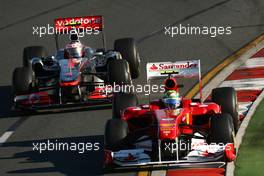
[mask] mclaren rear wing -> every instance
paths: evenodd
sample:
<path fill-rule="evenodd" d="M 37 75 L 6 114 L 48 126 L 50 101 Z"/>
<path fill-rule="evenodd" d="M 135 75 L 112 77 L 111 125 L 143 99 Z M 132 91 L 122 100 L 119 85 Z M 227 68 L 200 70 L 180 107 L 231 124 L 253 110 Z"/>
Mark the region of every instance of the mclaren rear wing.
<path fill-rule="evenodd" d="M 103 17 L 98 15 L 94 16 L 74 17 L 58 18 L 54 20 L 55 30 L 55 39 L 57 51 L 59 48 L 58 35 L 61 34 L 72 34 L 80 32 L 85 32 L 87 31 L 92 32 L 96 31 L 96 35 L 99 34 L 97 35 L 102 34 L 100 35 L 102 39 L 103 48 L 106 49 L 106 40 L 104 30 L 103 31 L 104 26 Z"/>

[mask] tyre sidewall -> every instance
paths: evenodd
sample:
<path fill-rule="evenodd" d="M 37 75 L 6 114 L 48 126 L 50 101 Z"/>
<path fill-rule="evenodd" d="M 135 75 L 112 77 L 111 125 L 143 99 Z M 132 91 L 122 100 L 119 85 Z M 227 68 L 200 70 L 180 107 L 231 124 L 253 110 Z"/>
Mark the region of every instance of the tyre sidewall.
<path fill-rule="evenodd" d="M 119 119 L 111 119 L 107 121 L 105 128 L 105 145 L 107 149 L 113 150 L 120 146 L 118 146 L 122 140 L 126 137 L 129 131 L 128 128 L 127 122 L 123 120 Z"/>
<path fill-rule="evenodd" d="M 232 143 L 234 142 L 233 135 L 234 130 L 232 122 L 232 118 L 230 114 L 225 113 L 223 114 L 216 115 L 210 118 L 210 137 L 209 141 L 210 143 L 223 144 Z"/>
<path fill-rule="evenodd" d="M 212 94 L 212 101 L 216 103 L 221 106 L 221 109 L 222 113 L 229 113 L 232 117 L 235 132 L 237 132 L 239 123 L 239 120 L 237 108 L 237 101 L 236 92 L 234 88 L 230 87 L 221 87 L 223 88 L 219 88 L 213 89 Z"/>
<path fill-rule="evenodd" d="M 32 85 L 33 79 L 33 73 L 31 69 L 27 67 L 17 67 L 19 68 L 15 68 L 14 73 L 13 71 L 12 85 L 14 93 L 15 94 L 22 94 L 27 93 L 29 92 Z"/>
<path fill-rule="evenodd" d="M 140 68 L 139 70 L 140 63 L 140 59 L 136 44 L 135 40 L 132 38 L 122 38 L 124 39 L 119 39 L 115 41 L 114 46 L 114 50 L 120 52 L 121 54 L 123 59 L 127 60 L 127 61 L 129 64 L 132 79 L 135 79 L 139 77 L 140 73 Z"/>
<path fill-rule="evenodd" d="M 116 119 L 120 119 L 122 118 L 122 114 L 125 109 L 129 107 L 137 106 L 138 104 L 138 98 L 135 94 L 129 93 L 115 93 L 113 97 L 113 102 L 112 106 L 113 118 Z"/>
<path fill-rule="evenodd" d="M 108 74 L 108 80 L 109 84 L 113 86 L 116 85 L 120 85 L 131 84 L 131 77 L 128 62 L 124 60 L 120 59 L 116 60 L 110 60 L 108 63 L 108 68 L 107 66 Z"/>
<path fill-rule="evenodd" d="M 23 54 L 23 66 L 25 67 L 29 67 L 31 66 L 31 62 L 32 58 L 37 57 L 42 58 L 47 56 L 47 51 L 45 47 L 41 46 L 30 46 L 25 48 L 24 47 Z"/>

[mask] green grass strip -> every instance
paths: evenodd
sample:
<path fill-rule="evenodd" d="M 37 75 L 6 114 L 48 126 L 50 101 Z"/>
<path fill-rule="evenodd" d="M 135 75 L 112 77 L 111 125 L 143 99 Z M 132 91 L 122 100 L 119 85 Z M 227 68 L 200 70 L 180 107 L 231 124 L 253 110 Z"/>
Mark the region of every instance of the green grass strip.
<path fill-rule="evenodd" d="M 241 145 L 239 150 L 235 168 L 235 176 L 263 176 L 264 174 L 264 100 L 262 100 L 262 101 L 257 108 L 255 113 L 250 121 L 250 122 L 246 130 L 245 136 L 243 137 L 243 141 Z"/>

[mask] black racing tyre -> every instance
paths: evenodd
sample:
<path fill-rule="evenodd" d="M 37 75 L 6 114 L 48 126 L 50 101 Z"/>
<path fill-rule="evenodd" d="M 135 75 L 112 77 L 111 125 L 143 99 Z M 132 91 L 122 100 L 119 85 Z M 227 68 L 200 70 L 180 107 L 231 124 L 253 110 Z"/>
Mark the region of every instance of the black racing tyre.
<path fill-rule="evenodd" d="M 175 146 L 176 142 L 175 144 L 175 140 L 164 139 L 166 140 L 162 140 L 161 143 L 161 160 L 164 161 L 176 160 L 177 158 L 176 159 L 177 154 L 176 156 L 177 151 L 176 151 L 177 149 L 179 153 L 180 152 L 177 148 L 175 151 L 175 147 L 173 151 L 172 149 L 172 146 Z M 158 150 L 158 149 L 159 148 L 155 149 Z M 158 152 L 157 153 L 158 155 Z"/>
<path fill-rule="evenodd" d="M 28 93 L 30 90 L 32 85 L 33 79 L 33 73 L 31 69 L 27 67 L 17 67 L 19 68 L 15 68 L 15 70 L 13 72 L 12 85 L 14 93 L 15 94 L 21 94 Z"/>
<path fill-rule="evenodd" d="M 41 58 L 47 56 L 47 52 L 46 48 L 45 48 L 42 46 L 28 46 L 30 47 L 25 47 L 23 53 L 23 66 L 25 67 L 29 67 L 31 64 L 30 63 L 33 57 L 39 57 Z"/>
<path fill-rule="evenodd" d="M 119 39 L 115 40 L 114 45 L 114 50 L 120 52 L 122 56 L 122 58 L 128 61 L 130 69 L 132 79 L 135 79 L 139 77 L 140 73 L 140 67 L 139 69 L 140 63 L 140 59 L 136 44 L 135 40 L 132 38 L 121 38 L 123 39 Z"/>
<path fill-rule="evenodd" d="M 229 114 L 226 113 L 222 114 L 216 115 L 212 117 L 211 116 L 210 123 L 209 142 L 211 143 L 222 144 L 233 143 L 234 141 L 234 127 L 232 123 L 232 116 Z"/>
<path fill-rule="evenodd" d="M 108 63 L 108 68 L 107 66 L 108 74 L 108 80 L 111 86 L 112 85 L 120 85 L 131 84 L 131 77 L 129 69 L 129 65 L 127 61 L 125 60 L 120 59 L 116 60 L 109 60 Z"/>
<path fill-rule="evenodd" d="M 105 128 L 105 135 L 104 133 L 105 140 L 105 144 L 106 148 L 110 150 L 114 150 L 118 148 L 122 148 L 123 142 L 123 141 L 128 134 L 129 131 L 128 126 L 126 121 L 119 119 L 111 119 L 107 121 Z"/>
<path fill-rule="evenodd" d="M 237 132 L 239 127 L 239 117 L 237 107 L 237 101 L 236 92 L 234 88 L 232 87 L 222 87 L 220 88 L 216 88 L 212 90 L 212 101 L 216 103 L 221 106 L 222 113 L 227 113 L 231 115 L 232 116 L 235 132 Z"/>
<path fill-rule="evenodd" d="M 113 118 L 116 119 L 121 119 L 122 115 L 122 113 L 125 109 L 129 107 L 136 106 L 138 105 L 138 98 L 135 94 L 129 93 L 115 93 L 113 97 L 112 110 L 113 114 Z"/>

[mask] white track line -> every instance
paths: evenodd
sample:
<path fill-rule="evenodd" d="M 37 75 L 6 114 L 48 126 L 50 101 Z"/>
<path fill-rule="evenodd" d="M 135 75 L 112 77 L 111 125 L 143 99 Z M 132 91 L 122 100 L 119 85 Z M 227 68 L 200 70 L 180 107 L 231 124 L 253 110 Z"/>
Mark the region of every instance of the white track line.
<path fill-rule="evenodd" d="M 6 131 L 0 138 L 0 145 L 1 145 L 6 142 L 9 137 L 15 132 L 13 131 Z"/>
<path fill-rule="evenodd" d="M 15 123 L 6 130 L 0 138 L 0 146 L 2 146 L 8 139 L 8 138 L 12 136 L 12 135 L 18 127 L 24 123 L 29 117 L 29 116 L 24 117 L 26 116 L 22 117 L 20 117 Z"/>
<path fill-rule="evenodd" d="M 262 90 L 264 86 L 264 78 L 247 78 L 249 79 L 232 80 L 222 82 L 219 87 L 232 87 L 236 89 L 234 90 Z"/>
<path fill-rule="evenodd" d="M 244 69 L 253 68 L 264 67 L 264 57 L 260 57 L 258 58 L 253 58 L 249 59 L 244 63 L 246 64 L 244 64 L 237 69 Z"/>
<path fill-rule="evenodd" d="M 253 102 L 242 102 L 244 103 L 238 102 L 238 110 L 239 114 L 244 115 L 246 114 Z"/>
<path fill-rule="evenodd" d="M 239 109 L 243 110 L 247 109 L 248 110 L 252 104 L 254 102 L 238 102 L 238 105 Z"/>
<path fill-rule="evenodd" d="M 241 86 L 246 84 L 247 85 L 256 85 L 256 86 L 260 85 L 260 86 L 264 85 L 264 78 L 248 78 L 246 79 L 230 80 L 225 81 L 220 84 L 220 87 L 231 86 L 237 86 L 241 85 Z"/>
<path fill-rule="evenodd" d="M 237 91 L 242 90 L 263 90 L 263 86 L 249 85 L 243 85 L 240 87 L 236 86 L 232 87 Z"/>

